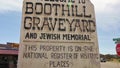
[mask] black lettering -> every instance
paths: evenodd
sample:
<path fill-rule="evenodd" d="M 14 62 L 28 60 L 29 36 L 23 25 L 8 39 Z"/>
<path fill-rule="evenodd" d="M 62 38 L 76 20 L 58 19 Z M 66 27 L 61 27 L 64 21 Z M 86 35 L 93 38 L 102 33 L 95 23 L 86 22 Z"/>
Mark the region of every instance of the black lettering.
<path fill-rule="evenodd" d="M 83 39 L 84 37 L 84 40 L 91 40 L 89 37 L 89 35 L 84 35 Z"/>
<path fill-rule="evenodd" d="M 23 53 L 23 58 L 28 58 L 26 59 L 30 58 L 31 59 L 32 58 L 37 59 L 41 58 L 39 59 L 48 59 L 47 53 L 41 53 L 29 52 L 25 52 L 27 53 Z"/>
<path fill-rule="evenodd" d="M 71 5 L 72 12 L 72 16 L 76 15 L 73 13 L 75 13 L 74 8 L 75 8 L 74 5 Z M 77 9 L 76 8 L 76 10 L 77 10 Z"/>
<path fill-rule="evenodd" d="M 51 32 L 50 24 L 49 26 L 48 18 L 44 18 L 43 26 L 41 28 L 42 31 L 44 27 L 45 27 L 46 25 Z"/>
<path fill-rule="evenodd" d="M 69 67 L 70 66 L 69 61 L 50 61 L 49 63 L 49 67 L 64 67 L 62 68 L 66 67 Z"/>
<path fill-rule="evenodd" d="M 67 16 L 71 16 L 70 15 L 69 5 L 67 5 L 65 6 L 69 9 L 65 9 L 65 7 L 62 3 L 62 16 L 65 16 L 65 12 L 69 13 L 68 14 Z"/>
<path fill-rule="evenodd" d="M 84 17 L 89 18 L 91 18 L 91 13 L 90 15 L 86 15 L 86 6 L 83 6 Z"/>
<path fill-rule="evenodd" d="M 36 45 L 23 45 L 25 46 L 25 50 L 28 51 L 36 51 L 37 49 Z"/>
<path fill-rule="evenodd" d="M 74 50 L 73 47 L 74 46 L 68 46 L 68 51 L 72 52 Z"/>
<path fill-rule="evenodd" d="M 45 3 L 44 6 L 44 14 L 51 15 L 52 11 L 52 9 L 51 4 L 47 3 Z"/>
<path fill-rule="evenodd" d="M 32 18 L 30 17 L 25 17 L 24 20 L 24 29 L 31 29 L 32 25 Z"/>
<path fill-rule="evenodd" d="M 55 28 L 57 19 L 56 17 L 54 22 L 51 20 L 54 18 L 49 18 L 51 26 L 51 28 L 54 32 Z"/>
<path fill-rule="evenodd" d="M 40 30 L 40 27 L 38 26 L 40 22 L 40 18 L 38 17 L 33 17 L 33 25 L 32 29 L 35 30 L 35 28 L 39 28 L 37 29 Z"/>
<path fill-rule="evenodd" d="M 82 48 L 81 46 L 75 46 L 75 52 L 79 52 L 83 49 Z"/>
<path fill-rule="evenodd" d="M 81 53 L 80 56 L 81 59 L 98 59 L 98 54 L 94 53 Z"/>
<path fill-rule="evenodd" d="M 96 30 L 96 25 L 94 21 L 92 20 L 88 20 L 89 24 L 90 28 L 89 26 L 90 32 L 95 32 Z"/>
<path fill-rule="evenodd" d="M 26 39 L 36 39 L 37 38 L 37 34 L 35 33 L 26 33 L 25 38 Z"/>
<path fill-rule="evenodd" d="M 69 19 L 66 19 L 66 22 L 67 20 L 70 26 L 68 27 L 70 27 L 70 31 L 72 31 L 72 25 L 75 20 L 74 18 L 70 23 Z"/>
<path fill-rule="evenodd" d="M 82 20 L 83 24 L 83 32 L 89 32 L 90 31 L 89 27 L 91 26 L 88 25 L 88 21 L 86 20 Z"/>
<path fill-rule="evenodd" d="M 81 32 L 82 30 L 80 24 L 80 20 L 78 19 L 76 19 L 76 21 L 74 31 L 76 31 L 77 27 Z"/>
<path fill-rule="evenodd" d="M 55 15 L 58 16 L 58 10 L 60 6 L 60 4 L 53 4 L 53 7 L 55 7 Z"/>
<path fill-rule="evenodd" d="M 31 2 L 26 2 L 26 9 L 25 14 L 32 14 L 33 12 L 33 3 Z"/>
<path fill-rule="evenodd" d="M 77 14 L 79 13 L 78 10 L 78 6 L 77 5 L 75 6 L 76 10 L 76 16 L 79 17 L 83 17 L 82 12 L 81 14 Z"/>
<path fill-rule="evenodd" d="M 66 0 L 60 0 L 60 2 L 66 2 Z"/>
<path fill-rule="evenodd" d="M 60 18 L 59 21 L 59 26 L 58 30 L 61 31 L 66 31 L 66 27 L 62 26 L 65 24 L 65 19 Z"/>
<path fill-rule="evenodd" d="M 43 12 L 43 7 L 42 3 L 36 3 L 35 7 L 36 13 L 37 14 L 42 14 L 43 13 L 42 10 Z"/>
<path fill-rule="evenodd" d="M 41 33 L 40 39 L 45 39 L 45 33 Z"/>

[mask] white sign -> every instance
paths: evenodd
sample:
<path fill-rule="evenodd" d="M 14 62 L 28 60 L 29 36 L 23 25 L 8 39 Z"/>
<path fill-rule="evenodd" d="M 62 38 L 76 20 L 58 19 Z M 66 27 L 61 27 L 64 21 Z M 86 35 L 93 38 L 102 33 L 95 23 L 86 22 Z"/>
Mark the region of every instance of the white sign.
<path fill-rule="evenodd" d="M 19 53 L 18 68 L 39 68 L 37 67 L 44 68 L 100 68 L 99 56 L 98 41 L 97 41 L 96 24 L 94 11 L 94 7 L 92 3 L 88 0 L 24 0 L 23 5 L 22 19 L 21 32 L 20 46 Z"/>

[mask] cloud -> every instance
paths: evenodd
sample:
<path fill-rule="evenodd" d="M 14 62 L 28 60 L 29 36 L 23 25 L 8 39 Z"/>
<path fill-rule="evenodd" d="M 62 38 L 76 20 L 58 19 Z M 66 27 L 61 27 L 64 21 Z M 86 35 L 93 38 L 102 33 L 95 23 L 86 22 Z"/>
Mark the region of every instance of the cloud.
<path fill-rule="evenodd" d="M 110 32 L 116 32 L 120 30 L 120 24 L 119 26 L 120 22 L 120 18 L 119 15 L 111 14 L 107 13 L 109 14 L 101 13 L 99 14 L 97 14 L 96 21 L 96 23 L 98 27 L 98 29 L 103 31 Z"/>
<path fill-rule="evenodd" d="M 98 26 L 98 30 L 99 29 L 103 31 L 109 31 L 113 32 L 118 31 L 120 30 L 120 24 L 119 26 L 120 20 L 120 12 L 119 14 L 120 10 L 120 7 L 119 9 L 120 4 L 120 0 L 92 0 L 90 1 L 94 4 L 96 13 L 96 18 L 97 22 L 96 22 Z"/>
<path fill-rule="evenodd" d="M 0 13 L 3 13 L 11 11 L 21 11 L 22 7 L 22 0 L 10 0 L 4 1 L 6 0 L 0 0 Z"/>
<path fill-rule="evenodd" d="M 115 6 L 119 3 L 120 3 L 120 0 L 91 0 L 91 1 L 95 6 L 97 12 L 108 12 L 109 10 L 109 12 L 113 11 L 114 8 L 112 7 Z"/>

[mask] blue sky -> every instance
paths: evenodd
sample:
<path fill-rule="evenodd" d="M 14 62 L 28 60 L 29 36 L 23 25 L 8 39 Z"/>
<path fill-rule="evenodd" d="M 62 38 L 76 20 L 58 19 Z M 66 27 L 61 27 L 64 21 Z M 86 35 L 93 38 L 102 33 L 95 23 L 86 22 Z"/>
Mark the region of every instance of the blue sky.
<path fill-rule="evenodd" d="M 120 24 L 119 26 L 120 20 L 120 0 L 91 0 L 91 1 L 94 5 L 95 6 L 96 18 L 97 29 L 98 37 L 99 47 L 100 53 L 105 54 L 116 54 L 115 47 L 116 45 L 112 39 L 115 38 L 119 38 L 120 36 Z M 10 0 L 6 1 L 4 0 L 0 0 L 0 43 L 6 44 L 6 42 L 14 42 L 19 43 L 20 35 L 21 18 L 22 14 L 22 0 Z"/>

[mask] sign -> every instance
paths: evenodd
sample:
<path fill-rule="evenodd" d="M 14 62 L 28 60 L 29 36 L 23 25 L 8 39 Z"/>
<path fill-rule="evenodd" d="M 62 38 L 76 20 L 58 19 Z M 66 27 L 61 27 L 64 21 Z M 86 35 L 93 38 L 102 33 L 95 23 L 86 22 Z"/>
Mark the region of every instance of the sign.
<path fill-rule="evenodd" d="M 96 26 L 95 15 L 94 11 L 94 7 L 90 0 L 24 0 L 23 5 L 22 19 L 21 32 L 20 46 L 19 53 L 18 68 L 39 68 L 37 67 L 46 68 L 100 68 L 98 43 L 97 39 Z"/>
<path fill-rule="evenodd" d="M 114 38 L 113 41 L 115 41 L 115 44 L 120 43 L 120 38 Z"/>
<path fill-rule="evenodd" d="M 120 41 L 120 38 L 113 38 L 113 41 Z"/>
<path fill-rule="evenodd" d="M 116 49 L 117 55 L 120 56 L 120 44 L 117 44 Z"/>
<path fill-rule="evenodd" d="M 11 46 L 14 48 L 19 48 L 19 44 L 15 43 L 11 43 Z"/>

